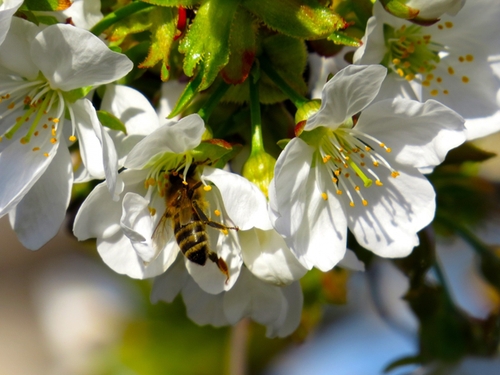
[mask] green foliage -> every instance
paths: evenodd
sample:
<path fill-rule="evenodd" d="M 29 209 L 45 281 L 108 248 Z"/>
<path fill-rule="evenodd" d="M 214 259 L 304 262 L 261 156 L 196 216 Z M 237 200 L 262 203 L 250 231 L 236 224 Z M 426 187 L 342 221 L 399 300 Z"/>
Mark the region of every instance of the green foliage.
<path fill-rule="evenodd" d="M 61 11 L 69 8 L 73 3 L 69 0 L 25 0 L 22 7 L 24 9 L 32 11 Z"/>
<path fill-rule="evenodd" d="M 127 132 L 125 125 L 117 117 L 110 113 L 104 110 L 98 110 L 97 113 L 98 118 L 101 124 L 106 127 L 112 130 L 119 131 L 123 132 L 126 136 Z"/>

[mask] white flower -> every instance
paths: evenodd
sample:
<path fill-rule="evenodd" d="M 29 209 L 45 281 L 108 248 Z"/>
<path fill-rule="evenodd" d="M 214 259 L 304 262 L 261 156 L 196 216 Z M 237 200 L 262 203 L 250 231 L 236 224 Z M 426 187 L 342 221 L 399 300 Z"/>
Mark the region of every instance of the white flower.
<path fill-rule="evenodd" d="M 47 16 L 55 18 L 58 22 L 63 23 L 70 24 L 82 29 L 89 30 L 103 18 L 103 15 L 101 11 L 101 0 L 73 0 L 71 5 L 66 9 L 62 11 L 39 11 L 33 12 L 37 15 Z"/>
<path fill-rule="evenodd" d="M 2 44 L 10 27 L 12 17 L 19 8 L 23 2 L 23 0 L 0 0 L 0 45 Z"/>
<path fill-rule="evenodd" d="M 106 175 L 111 193 L 116 195 L 122 187 L 117 177 L 117 159 L 112 140 L 100 125 L 94 108 L 88 99 L 82 98 L 91 86 L 109 83 L 126 74 L 132 67 L 131 61 L 125 56 L 111 51 L 96 37 L 87 31 L 67 25 L 56 24 L 41 30 L 34 24 L 15 18 L 4 42 L 0 47 L 0 163 L 0 217 L 11 212 L 11 221 L 22 243 L 30 249 L 37 249 L 49 240 L 57 231 L 63 219 L 68 202 L 73 176 L 67 143 L 73 143 L 78 137 L 80 151 L 84 164 L 94 178 L 102 178 Z M 64 126 L 66 113 L 70 118 L 70 126 Z"/>
<path fill-rule="evenodd" d="M 300 322 L 303 298 L 299 282 L 295 282 L 288 286 L 280 287 L 264 282 L 256 277 L 244 267 L 242 268 L 237 281 L 231 289 L 217 294 L 206 293 L 186 272 L 185 263 L 178 259 L 164 274 L 155 278 L 151 299 L 154 304 L 159 301 L 172 302 L 177 295 L 181 293 L 190 319 L 201 325 L 210 324 L 214 326 L 234 325 L 242 319 L 247 317 L 267 327 L 266 333 L 267 337 L 282 337 L 290 335 L 297 327 Z"/>
<path fill-rule="evenodd" d="M 487 0 L 476 0 L 467 2 L 463 8 L 455 17 L 445 16 L 438 23 L 428 27 L 419 26 L 389 15 L 378 2 L 374 6 L 374 16 L 368 22 L 363 46 L 354 54 L 355 64 L 382 64 L 388 68 L 387 84 L 392 90 L 386 93 L 380 92 L 385 97 L 394 97 L 397 91 L 411 91 L 412 87 L 422 102 L 432 97 L 456 111 L 466 119 L 467 138 L 472 139 L 487 135 L 500 130 L 500 42 L 499 34 L 500 2 Z"/>
<path fill-rule="evenodd" d="M 437 102 L 430 100 L 424 103 L 403 99 L 386 100 L 370 104 L 378 92 L 386 73 L 385 68 L 377 65 L 367 66 L 352 65 L 339 72 L 324 86 L 321 108 L 308 119 L 300 137 L 291 140 L 277 160 L 274 179 L 270 188 L 270 205 L 275 227 L 304 266 L 309 269 L 314 266 L 324 271 L 329 270 L 345 256 L 347 227 L 351 230 L 361 245 L 383 257 L 405 257 L 418 243 L 417 232 L 431 222 L 435 212 L 434 189 L 418 169 L 428 170 L 442 161 L 448 150 L 461 144 L 465 138 L 462 118 L 454 112 Z M 351 118 L 361 111 L 356 125 Z"/>
<path fill-rule="evenodd" d="M 177 122 L 171 122 L 159 128 L 141 141 L 130 151 L 125 163 L 126 171 L 121 174 L 125 184 L 125 189 L 119 202 L 110 202 L 102 185 L 97 186 L 84 203 L 76 217 L 74 231 L 79 240 L 96 237 L 98 250 L 104 261 L 118 273 L 123 273 L 135 278 L 153 277 L 162 273 L 173 263 L 180 249 L 173 228 L 175 211 L 165 220 L 167 205 L 173 207 L 183 190 L 189 192 L 190 187 L 196 186 L 197 179 L 202 182 L 190 193 L 203 195 L 192 199 L 187 205 L 188 212 L 194 211 L 193 200 L 213 224 L 203 223 L 204 231 L 208 236 L 208 247 L 221 261 L 213 259 L 202 266 L 184 256 L 187 269 L 197 283 L 208 293 L 218 293 L 231 288 L 238 277 L 244 258 L 247 260 L 252 271 L 261 278 L 281 284 L 287 284 L 302 276 L 305 271 L 292 256 L 279 236 L 267 233 L 273 231 L 268 215 L 266 199 L 259 189 L 242 177 L 229 172 L 198 164 L 208 159 L 196 148 L 200 145 L 205 128 L 203 121 L 197 114 L 186 117 Z M 267 258 L 274 266 L 261 261 L 261 257 Z M 248 253 L 242 258 L 241 249 L 248 249 Z M 224 271 L 224 262 L 229 267 L 226 275 Z M 196 235 L 202 236 L 197 228 Z M 230 229 L 236 226 L 240 230 Z"/>

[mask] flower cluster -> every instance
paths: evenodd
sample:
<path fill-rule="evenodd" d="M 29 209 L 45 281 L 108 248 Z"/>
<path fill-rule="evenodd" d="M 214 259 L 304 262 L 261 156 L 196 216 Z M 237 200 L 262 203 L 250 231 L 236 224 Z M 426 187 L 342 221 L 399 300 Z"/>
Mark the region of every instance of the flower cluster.
<path fill-rule="evenodd" d="M 0 216 L 9 215 L 12 227 L 25 247 L 36 251 L 55 235 L 66 215 L 73 184 L 104 179 L 86 197 L 75 218 L 73 232 L 80 241 L 95 238 L 98 253 L 110 269 L 137 279 L 154 278 L 152 301 L 171 301 L 181 293 L 190 318 L 199 324 L 232 325 L 247 317 L 267 327 L 267 336 L 288 336 L 299 326 L 303 301 L 299 280 L 313 267 L 327 273 L 337 266 L 352 269 L 364 269 L 347 245 L 362 248 L 384 258 L 407 257 L 420 242 L 418 233 L 435 219 L 437 193 L 427 177 L 451 151 L 466 141 L 500 130 L 499 71 L 500 40 L 496 36 L 500 6 L 492 0 L 456 1 L 376 1 L 362 40 L 353 36 L 364 27 L 340 7 L 312 7 L 284 0 L 262 7 L 258 1 L 224 2 L 217 0 L 167 2 L 166 8 L 135 1 L 104 17 L 92 1 L 81 0 L 67 10 L 43 9 L 17 1 L 3 2 L 0 11 Z M 309 81 L 309 87 L 322 86 L 321 100 L 309 100 L 303 75 L 306 62 L 305 42 L 313 49 L 318 38 L 337 50 L 332 41 L 354 48 L 353 64 L 337 63 L 328 82 Z M 284 100 L 289 99 L 297 108 L 295 122 L 290 122 Z M 150 36 L 148 56 L 138 53 L 145 34 Z M 150 84 L 140 70 L 148 68 L 158 85 Z M 196 10 L 186 26 L 186 2 Z M 327 77 L 311 64 L 311 77 Z M 280 15 L 280 6 L 294 8 Z M 150 105 L 160 98 L 160 109 Z"/>

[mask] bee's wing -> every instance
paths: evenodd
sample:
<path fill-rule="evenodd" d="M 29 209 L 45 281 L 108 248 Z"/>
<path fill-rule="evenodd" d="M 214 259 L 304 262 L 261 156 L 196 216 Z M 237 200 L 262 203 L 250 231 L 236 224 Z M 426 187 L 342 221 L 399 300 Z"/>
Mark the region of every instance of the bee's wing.
<path fill-rule="evenodd" d="M 172 228 L 171 219 L 166 211 L 160 219 L 153 233 L 152 238 L 153 248 L 155 251 L 155 260 L 161 252 L 166 246 L 171 239 L 173 235 L 173 230 Z"/>

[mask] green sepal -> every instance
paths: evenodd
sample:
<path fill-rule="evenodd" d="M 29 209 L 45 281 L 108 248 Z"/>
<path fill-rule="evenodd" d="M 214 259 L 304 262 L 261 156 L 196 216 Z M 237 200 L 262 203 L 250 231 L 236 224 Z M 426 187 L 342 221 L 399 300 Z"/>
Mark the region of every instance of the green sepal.
<path fill-rule="evenodd" d="M 195 162 L 202 163 L 213 164 L 220 160 L 223 156 L 232 151 L 232 145 L 224 140 L 218 139 L 211 139 L 209 140 L 203 141 L 193 150 L 192 154 Z"/>
<path fill-rule="evenodd" d="M 495 153 L 483 150 L 471 143 L 467 142 L 454 149 L 450 150 L 446 156 L 445 160 L 441 165 L 454 164 L 461 164 L 465 162 L 483 162 L 495 156 Z"/>
<path fill-rule="evenodd" d="M 127 131 L 125 125 L 122 121 L 112 114 L 104 110 L 98 110 L 97 112 L 97 116 L 102 126 L 106 127 L 112 130 L 119 131 L 123 132 L 126 136 L 127 135 Z"/>
<path fill-rule="evenodd" d="M 62 11 L 68 8 L 72 5 L 72 1 L 68 0 L 25 0 L 21 9 L 24 9 L 32 11 Z"/>
<path fill-rule="evenodd" d="M 73 103 L 82 98 L 86 96 L 93 88 L 93 86 L 86 86 L 88 87 L 84 87 L 65 92 L 63 92 L 63 96 L 65 100 L 70 101 L 68 102 Z"/>
<path fill-rule="evenodd" d="M 139 66 L 139 68 L 150 68 L 156 65 L 160 60 L 162 61 L 161 74 L 161 80 L 164 81 L 168 80 L 169 73 L 168 72 L 169 68 L 168 63 L 172 44 L 177 32 L 177 27 L 178 13 L 176 8 L 155 8 L 154 11 L 149 13 L 152 24 L 150 29 L 151 35 L 151 46 L 147 57 Z"/>
<path fill-rule="evenodd" d="M 202 1 L 200 0 L 140 0 L 143 1 L 143 2 L 159 6 L 166 7 L 180 7 L 191 8 L 200 3 Z"/>
<path fill-rule="evenodd" d="M 299 137 L 309 145 L 317 149 L 319 146 L 320 141 L 324 138 L 330 130 L 329 128 L 323 126 L 319 126 L 319 127 L 313 129 L 309 131 L 302 131 Z"/>
<path fill-rule="evenodd" d="M 307 91 L 307 86 L 303 79 L 303 75 L 307 62 L 307 49 L 305 43 L 298 39 L 281 34 L 273 34 L 264 38 L 261 42 L 262 54 L 266 54 L 276 72 L 299 94 L 305 94 Z M 271 104 L 284 101 L 288 98 L 272 81 L 264 72 L 259 82 L 259 99 L 262 104 Z M 241 103 L 248 102 L 249 98 L 248 94 L 249 90 L 247 81 L 242 84 L 233 86 L 229 89 L 223 100 L 236 103 Z"/>
<path fill-rule="evenodd" d="M 415 18 L 419 14 L 419 10 L 407 6 L 404 2 L 404 0 L 380 0 L 386 11 L 395 16 L 399 18 L 406 19 L 411 19 Z"/>
<path fill-rule="evenodd" d="M 283 150 L 288 144 L 291 140 L 290 138 L 285 138 L 287 139 L 283 139 L 277 142 L 277 145 Z"/>
<path fill-rule="evenodd" d="M 247 78 L 254 61 L 256 53 L 256 40 L 257 26 L 252 16 L 242 7 L 238 7 L 234 17 L 230 35 L 229 43 L 231 51 L 228 63 L 221 71 L 221 75 L 225 82 L 232 84 L 242 84 Z"/>
<path fill-rule="evenodd" d="M 53 16 L 37 15 L 36 18 L 37 18 L 37 22 L 46 25 L 53 25 L 59 23 L 59 21 L 54 17 Z"/>
<path fill-rule="evenodd" d="M 275 0 L 271 1 L 255 0 L 242 0 L 242 5 L 261 20 L 271 29 L 279 31 L 281 33 L 292 37 L 304 39 L 322 39 L 333 33 L 334 31 L 345 28 L 347 25 L 341 17 L 329 8 L 322 5 L 317 0 Z"/>
<path fill-rule="evenodd" d="M 184 73 L 191 78 L 195 73 L 195 69 L 203 70 L 199 89 L 203 90 L 209 87 L 223 67 L 228 63 L 230 52 L 229 43 L 231 27 L 239 1 L 235 0 L 230 1 L 226 0 L 205 0 L 198 10 L 196 16 L 187 33 L 180 44 L 179 51 L 185 55 L 183 67 Z"/>
<path fill-rule="evenodd" d="M 399 367 L 409 365 L 417 364 L 421 364 L 423 359 L 419 356 L 418 355 L 416 356 L 406 356 L 395 360 L 385 367 L 383 371 L 385 373 L 387 373 Z"/>
<path fill-rule="evenodd" d="M 362 45 L 362 41 L 358 38 L 351 36 L 339 31 L 334 31 L 327 39 L 333 42 L 338 45 L 343 45 L 353 47 L 359 47 Z"/>

